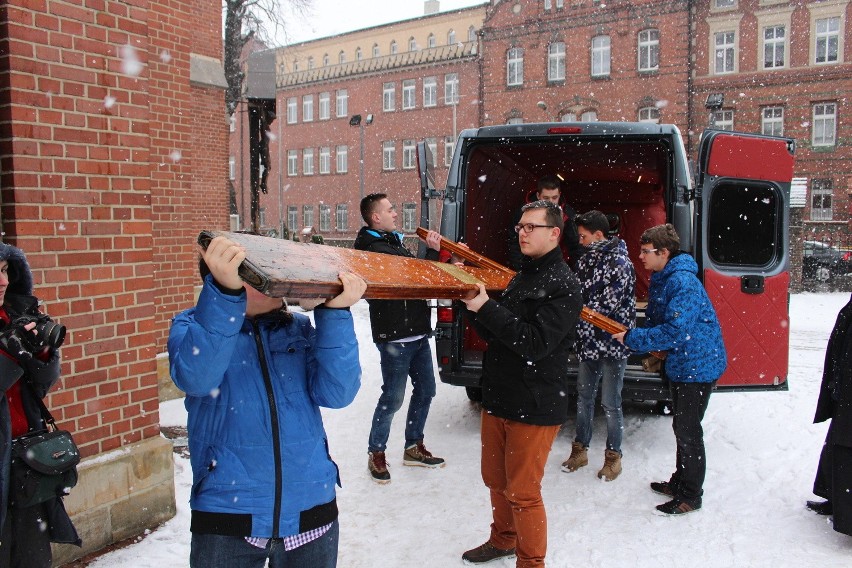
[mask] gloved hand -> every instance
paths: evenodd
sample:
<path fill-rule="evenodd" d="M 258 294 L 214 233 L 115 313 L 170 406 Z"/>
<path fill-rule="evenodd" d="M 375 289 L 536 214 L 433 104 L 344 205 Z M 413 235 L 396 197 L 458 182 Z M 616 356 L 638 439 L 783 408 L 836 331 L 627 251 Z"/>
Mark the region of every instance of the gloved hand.
<path fill-rule="evenodd" d="M 8 354 L 20 362 L 32 359 L 34 351 L 40 349 L 36 344 L 39 340 L 32 330 L 28 330 L 24 327 L 13 323 L 9 325 L 0 332 L 0 348 Z"/>

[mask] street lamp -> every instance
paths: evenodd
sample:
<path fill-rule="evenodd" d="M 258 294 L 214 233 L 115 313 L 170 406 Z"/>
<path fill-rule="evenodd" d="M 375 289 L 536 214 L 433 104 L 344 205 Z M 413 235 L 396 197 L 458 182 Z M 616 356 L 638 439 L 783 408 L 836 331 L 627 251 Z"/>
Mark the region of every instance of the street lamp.
<path fill-rule="evenodd" d="M 705 102 L 705 108 L 710 111 L 709 122 L 709 127 L 714 129 L 716 122 L 716 112 L 722 108 L 724 104 L 724 93 L 709 93 Z"/>
<path fill-rule="evenodd" d="M 364 127 L 372 123 L 374 116 L 373 114 L 368 114 L 362 119 L 362 114 L 356 114 L 351 117 L 349 121 L 349 125 L 355 127 L 359 127 L 360 149 L 359 174 L 359 182 L 360 198 L 364 199 L 364 162 L 365 158 L 364 135 Z"/>

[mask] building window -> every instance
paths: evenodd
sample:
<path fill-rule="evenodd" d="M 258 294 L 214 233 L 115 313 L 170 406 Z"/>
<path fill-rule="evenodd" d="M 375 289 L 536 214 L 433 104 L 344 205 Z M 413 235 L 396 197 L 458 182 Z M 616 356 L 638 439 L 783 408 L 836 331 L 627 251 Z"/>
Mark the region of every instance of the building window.
<path fill-rule="evenodd" d="M 303 149 L 303 175 L 314 175 L 314 151 L 311 147 L 310 149 Z"/>
<path fill-rule="evenodd" d="M 313 95 L 305 95 L 302 102 L 303 104 L 303 122 L 309 122 L 313 121 L 313 112 L 314 100 Z"/>
<path fill-rule="evenodd" d="M 330 92 L 322 92 L 319 96 L 319 120 L 326 120 L 330 119 Z"/>
<path fill-rule="evenodd" d="M 714 74 L 734 73 L 735 69 L 735 32 L 730 30 L 714 33 Z"/>
<path fill-rule="evenodd" d="M 331 152 L 330 147 L 321 147 L 319 154 L 319 174 L 330 174 L 331 170 Z"/>
<path fill-rule="evenodd" d="M 341 64 L 345 64 L 346 62 L 346 57 L 345 52 L 341 50 L 338 55 L 338 63 Z"/>
<path fill-rule="evenodd" d="M 556 8 L 558 9 L 562 9 L 564 6 L 564 0 L 556 0 Z"/>
<path fill-rule="evenodd" d="M 231 180 L 235 180 L 236 178 L 236 159 L 234 156 L 230 156 L 229 159 L 229 179 Z"/>
<path fill-rule="evenodd" d="M 638 70 L 641 72 L 655 71 L 659 69 L 659 30 L 655 29 L 650 29 L 639 32 L 638 37 Z"/>
<path fill-rule="evenodd" d="M 403 161 L 402 165 L 403 169 L 413 169 L 416 164 L 415 142 L 411 139 L 406 139 L 408 140 L 403 140 L 403 155 L 402 159 Z"/>
<path fill-rule="evenodd" d="M 436 77 L 425 77 L 423 80 L 423 107 L 433 107 L 437 105 L 437 81 Z"/>
<path fill-rule="evenodd" d="M 445 74 L 444 97 L 444 103 L 450 105 L 458 103 L 459 97 L 459 81 L 457 73 Z"/>
<path fill-rule="evenodd" d="M 820 103 L 813 106 L 812 146 L 833 146 L 836 142 L 836 103 Z"/>
<path fill-rule="evenodd" d="M 379 44 L 373 44 L 372 51 L 372 58 L 376 58 L 380 56 L 380 49 L 378 45 Z"/>
<path fill-rule="evenodd" d="M 416 203 L 403 203 L 402 211 L 403 215 L 402 230 L 405 232 L 412 232 L 417 228 Z"/>
<path fill-rule="evenodd" d="M 259 210 L 259 217 L 258 221 L 261 228 L 266 226 L 266 208 L 262 206 Z"/>
<path fill-rule="evenodd" d="M 319 228 L 320 232 L 327 232 L 331 230 L 331 208 L 329 205 L 321 204 L 319 206 Z"/>
<path fill-rule="evenodd" d="M 812 182 L 812 190 L 810 219 L 813 221 L 831 221 L 833 217 L 832 205 L 833 189 L 832 179 L 814 179 Z"/>
<path fill-rule="evenodd" d="M 838 63 L 840 35 L 840 17 L 818 18 L 815 23 L 815 63 L 820 64 Z"/>
<path fill-rule="evenodd" d="M 315 62 L 313 56 L 309 56 L 308 59 L 308 69 L 310 70 L 314 69 L 315 66 Z"/>
<path fill-rule="evenodd" d="M 763 67 L 765 69 L 781 68 L 785 66 L 785 53 L 786 37 L 784 25 L 772 25 L 764 28 L 763 38 L 764 44 L 763 54 L 764 52 Z"/>
<path fill-rule="evenodd" d="M 395 170 L 395 143 L 392 141 L 384 141 L 382 146 L 383 162 L 383 170 Z"/>
<path fill-rule="evenodd" d="M 593 122 L 598 120 L 596 111 L 584 111 L 581 116 L 581 122 Z"/>
<path fill-rule="evenodd" d="M 736 7 L 737 0 L 713 0 L 713 7 L 717 9 L 726 9 Z"/>
<path fill-rule="evenodd" d="M 548 81 L 565 81 L 565 44 L 562 42 L 554 42 L 549 45 L 548 50 Z"/>
<path fill-rule="evenodd" d="M 383 83 L 383 111 L 388 112 L 395 110 L 395 83 L 392 82 L 388 83 Z"/>
<path fill-rule="evenodd" d="M 346 231 L 348 228 L 348 204 L 338 204 L 336 207 L 336 227 L 338 231 Z"/>
<path fill-rule="evenodd" d="M 444 138 L 444 165 L 448 167 L 451 165 L 455 147 L 455 140 L 452 136 L 448 136 Z"/>
<path fill-rule="evenodd" d="M 476 30 L 474 26 L 470 26 L 468 30 L 468 42 L 472 42 L 476 40 Z"/>
<path fill-rule="evenodd" d="M 522 86 L 524 77 L 523 62 L 524 49 L 520 48 L 512 48 L 507 51 L 506 61 L 507 77 L 507 86 Z"/>
<path fill-rule="evenodd" d="M 593 37 L 591 45 L 591 73 L 592 77 L 605 77 L 610 75 L 611 47 L 611 41 L 610 36 L 604 35 Z"/>
<path fill-rule="evenodd" d="M 784 107 L 776 106 L 774 107 L 766 107 L 761 110 L 761 131 L 763 135 L 782 136 L 784 130 L 783 126 L 784 116 Z"/>
<path fill-rule="evenodd" d="M 303 205 L 303 227 L 314 227 L 314 210 L 312 205 Z"/>
<path fill-rule="evenodd" d="M 417 50 L 417 43 L 414 37 L 411 37 L 408 42 L 408 51 L 412 52 Z"/>
<path fill-rule="evenodd" d="M 294 176 L 298 175 L 298 150 L 288 150 L 287 155 L 287 170 L 288 176 Z"/>
<path fill-rule="evenodd" d="M 560 122 L 576 122 L 576 114 L 571 112 L 565 112 L 567 113 L 563 113 L 560 117 Z"/>
<path fill-rule="evenodd" d="M 454 45 L 457 43 L 456 34 L 454 30 L 450 29 L 447 34 L 447 45 L 450 46 Z"/>
<path fill-rule="evenodd" d="M 393 39 L 390 44 L 390 52 L 392 55 L 397 54 L 398 50 L 397 42 Z"/>
<path fill-rule="evenodd" d="M 517 117 L 511 117 L 507 120 L 506 124 L 510 125 L 517 124 L 521 124 L 525 123 L 523 117 L 515 116 Z"/>
<path fill-rule="evenodd" d="M 297 113 L 298 113 L 297 105 L 297 101 L 296 97 L 289 97 L 287 101 L 287 124 L 295 124 L 298 119 Z"/>
<path fill-rule="evenodd" d="M 363 58 L 362 49 L 359 47 L 357 47 L 355 53 L 355 57 L 356 61 L 361 61 Z"/>
<path fill-rule="evenodd" d="M 660 113 L 659 109 L 655 105 L 650 107 L 644 107 L 639 109 L 638 116 L 638 122 L 655 123 L 659 123 L 660 119 Z"/>
<path fill-rule="evenodd" d="M 336 173 L 340 174 L 348 172 L 348 146 L 344 145 L 338 145 L 336 148 Z"/>
<path fill-rule="evenodd" d="M 428 36 L 427 41 L 427 46 L 428 48 L 432 48 L 436 47 L 436 39 L 434 35 L 435 34 L 430 33 Z"/>
<path fill-rule="evenodd" d="M 328 54 L 324 54 L 322 60 L 324 68 L 325 67 L 327 67 L 329 65 L 330 61 L 329 55 Z"/>
<path fill-rule="evenodd" d="M 292 65 L 294 73 L 299 71 L 299 64 L 297 59 L 294 59 Z"/>
<path fill-rule="evenodd" d="M 713 128 L 720 130 L 730 131 L 734 130 L 734 110 L 720 110 L 713 113 L 713 121 L 714 123 Z"/>
<path fill-rule="evenodd" d="M 336 92 L 336 117 L 346 117 L 348 113 L 348 90 L 345 89 L 341 89 Z"/>
<path fill-rule="evenodd" d="M 228 117 L 229 127 L 229 131 L 231 132 L 235 132 L 236 130 L 236 116 L 237 115 L 233 114 Z"/>
<path fill-rule="evenodd" d="M 403 110 L 409 110 L 415 108 L 416 102 L 415 97 L 416 80 L 404 80 L 402 84 L 402 106 Z"/>
<path fill-rule="evenodd" d="M 547 10 L 551 10 L 552 8 L 552 0 L 544 0 L 544 9 Z"/>
<path fill-rule="evenodd" d="M 288 227 L 292 236 L 297 231 L 298 227 L 298 206 L 288 206 L 287 212 L 288 220 Z"/>

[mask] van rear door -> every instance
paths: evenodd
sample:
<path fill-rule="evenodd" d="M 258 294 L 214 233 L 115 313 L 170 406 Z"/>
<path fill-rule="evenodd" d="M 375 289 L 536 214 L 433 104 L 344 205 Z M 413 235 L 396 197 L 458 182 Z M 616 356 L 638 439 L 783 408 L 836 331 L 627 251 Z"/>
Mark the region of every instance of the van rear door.
<path fill-rule="evenodd" d="M 695 252 L 705 287 L 719 317 L 728 356 L 728 367 L 718 383 L 720 389 L 737 390 L 776 388 L 786 389 L 789 352 L 789 204 L 793 166 L 794 142 L 790 139 L 721 131 L 706 131 L 699 146 L 697 188 L 700 194 L 700 212 L 696 219 L 696 233 L 699 237 Z"/>

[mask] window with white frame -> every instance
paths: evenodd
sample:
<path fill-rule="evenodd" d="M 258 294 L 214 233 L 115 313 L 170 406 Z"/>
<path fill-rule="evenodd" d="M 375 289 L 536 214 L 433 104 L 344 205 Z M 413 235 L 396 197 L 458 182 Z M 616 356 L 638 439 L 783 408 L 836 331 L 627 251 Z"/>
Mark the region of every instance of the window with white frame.
<path fill-rule="evenodd" d="M 314 69 L 315 65 L 314 57 L 313 56 L 309 56 L 308 59 L 308 69 L 310 70 Z"/>
<path fill-rule="evenodd" d="M 447 45 L 451 46 L 455 44 L 456 44 L 456 34 L 454 30 L 450 29 L 447 34 Z"/>
<path fill-rule="evenodd" d="M 659 123 L 660 117 L 660 113 L 659 109 L 655 106 L 651 106 L 647 107 L 639 108 L 638 117 L 638 122 L 655 123 Z"/>
<path fill-rule="evenodd" d="M 783 68 L 786 64 L 786 30 L 783 24 L 768 26 L 763 29 L 763 69 L 770 69 Z"/>
<path fill-rule="evenodd" d="M 383 111 L 388 112 L 395 110 L 395 83 L 391 82 L 383 83 Z"/>
<path fill-rule="evenodd" d="M 639 32 L 638 37 L 638 70 L 641 72 L 655 71 L 659 69 L 659 30 L 655 29 L 647 29 Z"/>
<path fill-rule="evenodd" d="M 459 81 L 457 73 L 450 73 L 445 75 L 444 90 L 444 103 L 450 105 L 458 103 L 459 97 Z"/>
<path fill-rule="evenodd" d="M 522 48 L 510 48 L 507 52 L 506 59 L 507 78 L 506 81 L 507 86 L 519 86 L 523 84 L 524 76 L 523 61 L 524 51 Z"/>
<path fill-rule="evenodd" d="M 323 92 L 319 94 L 319 120 L 326 120 L 330 119 L 330 92 Z"/>
<path fill-rule="evenodd" d="M 325 67 L 327 67 L 329 65 L 330 61 L 329 55 L 328 54 L 324 54 L 322 60 L 324 68 Z"/>
<path fill-rule="evenodd" d="M 313 121 L 313 116 L 314 98 L 312 94 L 310 95 L 304 95 L 302 103 L 303 107 L 302 111 L 303 115 L 303 122 L 309 122 Z"/>
<path fill-rule="evenodd" d="M 732 29 L 714 33 L 714 74 L 720 74 L 733 73 L 735 70 L 735 33 Z"/>
<path fill-rule="evenodd" d="M 812 146 L 834 146 L 836 142 L 836 103 L 819 103 L 813 105 L 812 138 Z"/>
<path fill-rule="evenodd" d="M 730 9 L 736 7 L 737 3 L 737 0 L 713 0 L 713 5 L 712 3 L 713 8 L 718 9 Z"/>
<path fill-rule="evenodd" d="M 544 8 L 546 10 L 551 10 L 552 8 L 552 0 L 543 0 Z"/>
<path fill-rule="evenodd" d="M 331 206 L 324 204 L 319 204 L 319 228 L 320 232 L 327 232 L 331 230 Z"/>
<path fill-rule="evenodd" d="M 348 146 L 344 145 L 337 145 L 336 148 L 336 173 L 340 174 L 348 172 Z"/>
<path fill-rule="evenodd" d="M 363 55 L 361 47 L 357 47 L 355 53 L 355 57 L 356 61 L 360 61 L 363 59 Z"/>
<path fill-rule="evenodd" d="M 344 231 L 348 229 L 348 204 L 337 204 L 336 209 L 336 229 L 339 231 Z"/>
<path fill-rule="evenodd" d="M 572 112 L 565 112 L 567 113 L 562 113 L 560 116 L 560 122 L 576 122 L 577 118 L 576 119 L 576 114 Z"/>
<path fill-rule="evenodd" d="M 288 228 L 292 236 L 298 229 L 298 225 L 299 215 L 297 206 L 288 206 L 287 211 L 287 216 L 288 220 L 287 222 Z"/>
<path fill-rule="evenodd" d="M 297 107 L 298 103 L 296 97 L 289 97 L 287 100 L 287 124 L 295 124 L 298 119 L 298 109 Z"/>
<path fill-rule="evenodd" d="M 761 109 L 761 133 L 765 135 L 782 136 L 784 131 L 784 108 L 781 106 L 772 106 L 770 107 L 765 107 Z"/>
<path fill-rule="evenodd" d="M 593 122 L 598 120 L 597 116 L 597 112 L 592 110 L 582 112 L 581 117 L 581 122 Z"/>
<path fill-rule="evenodd" d="M 229 127 L 229 131 L 231 132 L 235 132 L 236 130 L 236 116 L 237 115 L 233 114 L 228 117 Z"/>
<path fill-rule="evenodd" d="M 434 35 L 435 34 L 430 33 L 427 38 L 427 48 L 432 48 L 436 47 L 436 39 Z"/>
<path fill-rule="evenodd" d="M 601 35 L 592 38 L 591 47 L 591 73 L 592 77 L 606 77 L 610 75 L 611 49 L 611 40 L 609 35 Z"/>
<path fill-rule="evenodd" d="M 523 117 L 519 116 L 514 116 L 516 117 L 511 117 L 507 120 L 506 124 L 510 125 L 517 124 L 521 124 L 525 123 Z"/>
<path fill-rule="evenodd" d="M 303 205 L 303 227 L 314 227 L 314 209 L 312 205 Z"/>
<path fill-rule="evenodd" d="M 408 51 L 412 52 L 417 50 L 417 43 L 415 37 L 410 37 L 408 43 Z"/>
<path fill-rule="evenodd" d="M 320 148 L 319 157 L 319 174 L 331 174 L 331 151 L 330 147 L 326 146 Z"/>
<path fill-rule="evenodd" d="M 414 232 L 417 226 L 417 211 L 415 203 L 403 203 L 402 212 L 402 228 L 403 232 Z"/>
<path fill-rule="evenodd" d="M 476 40 L 476 29 L 473 25 L 468 28 L 468 41 L 471 42 Z"/>
<path fill-rule="evenodd" d="M 838 62 L 840 38 L 840 16 L 836 17 L 822 18 L 816 20 L 815 25 L 815 63 L 820 64 L 829 64 Z"/>
<path fill-rule="evenodd" d="M 345 52 L 341 50 L 338 55 L 338 63 L 341 64 L 345 64 L 346 62 L 346 57 Z"/>
<path fill-rule="evenodd" d="M 287 150 L 287 170 L 288 176 L 294 176 L 298 175 L 298 150 Z"/>
<path fill-rule="evenodd" d="M 372 58 L 376 58 L 380 56 L 380 49 L 378 45 L 379 44 L 373 44 L 372 51 Z"/>
<path fill-rule="evenodd" d="M 299 70 L 299 64 L 298 59 L 294 59 L 293 62 L 292 67 L 294 72 L 298 72 Z"/>
<path fill-rule="evenodd" d="M 396 149 L 394 141 L 384 141 L 382 146 L 383 166 L 383 170 L 395 170 L 395 151 Z"/>
<path fill-rule="evenodd" d="M 558 9 L 562 9 L 564 6 L 564 0 L 556 0 L 556 8 Z"/>
<path fill-rule="evenodd" d="M 411 139 L 403 140 L 402 149 L 403 154 L 402 157 L 402 165 L 403 169 L 413 169 L 416 164 L 415 142 Z"/>
<path fill-rule="evenodd" d="M 812 179 L 810 219 L 814 221 L 829 221 L 833 220 L 833 209 L 832 205 L 833 191 L 832 179 Z"/>
<path fill-rule="evenodd" d="M 548 47 L 548 81 L 565 81 L 565 44 L 562 42 L 553 42 Z"/>
<path fill-rule="evenodd" d="M 234 156 L 230 156 L 229 159 L 229 180 L 235 180 L 236 178 L 236 159 Z"/>
<path fill-rule="evenodd" d="M 390 44 L 390 54 L 394 55 L 398 53 L 398 46 L 396 41 L 392 40 Z"/>
<path fill-rule="evenodd" d="M 713 118 L 714 128 L 719 130 L 732 131 L 734 130 L 734 110 L 718 110 L 713 113 Z"/>
<path fill-rule="evenodd" d="M 311 148 L 303 149 L 303 175 L 314 175 L 314 150 Z"/>
<path fill-rule="evenodd" d="M 433 107 L 437 105 L 437 81 L 436 77 L 425 77 L 423 80 L 423 107 Z"/>
<path fill-rule="evenodd" d="M 448 136 L 444 138 L 444 165 L 448 167 L 451 165 L 455 147 L 455 140 L 452 136 Z"/>
<path fill-rule="evenodd" d="M 410 80 L 404 80 L 402 83 L 402 106 L 403 110 L 409 110 L 415 108 L 416 102 L 415 98 L 416 81 L 412 79 Z"/>
<path fill-rule="evenodd" d="M 346 117 L 348 113 L 348 89 L 341 89 L 336 91 L 336 117 Z"/>

